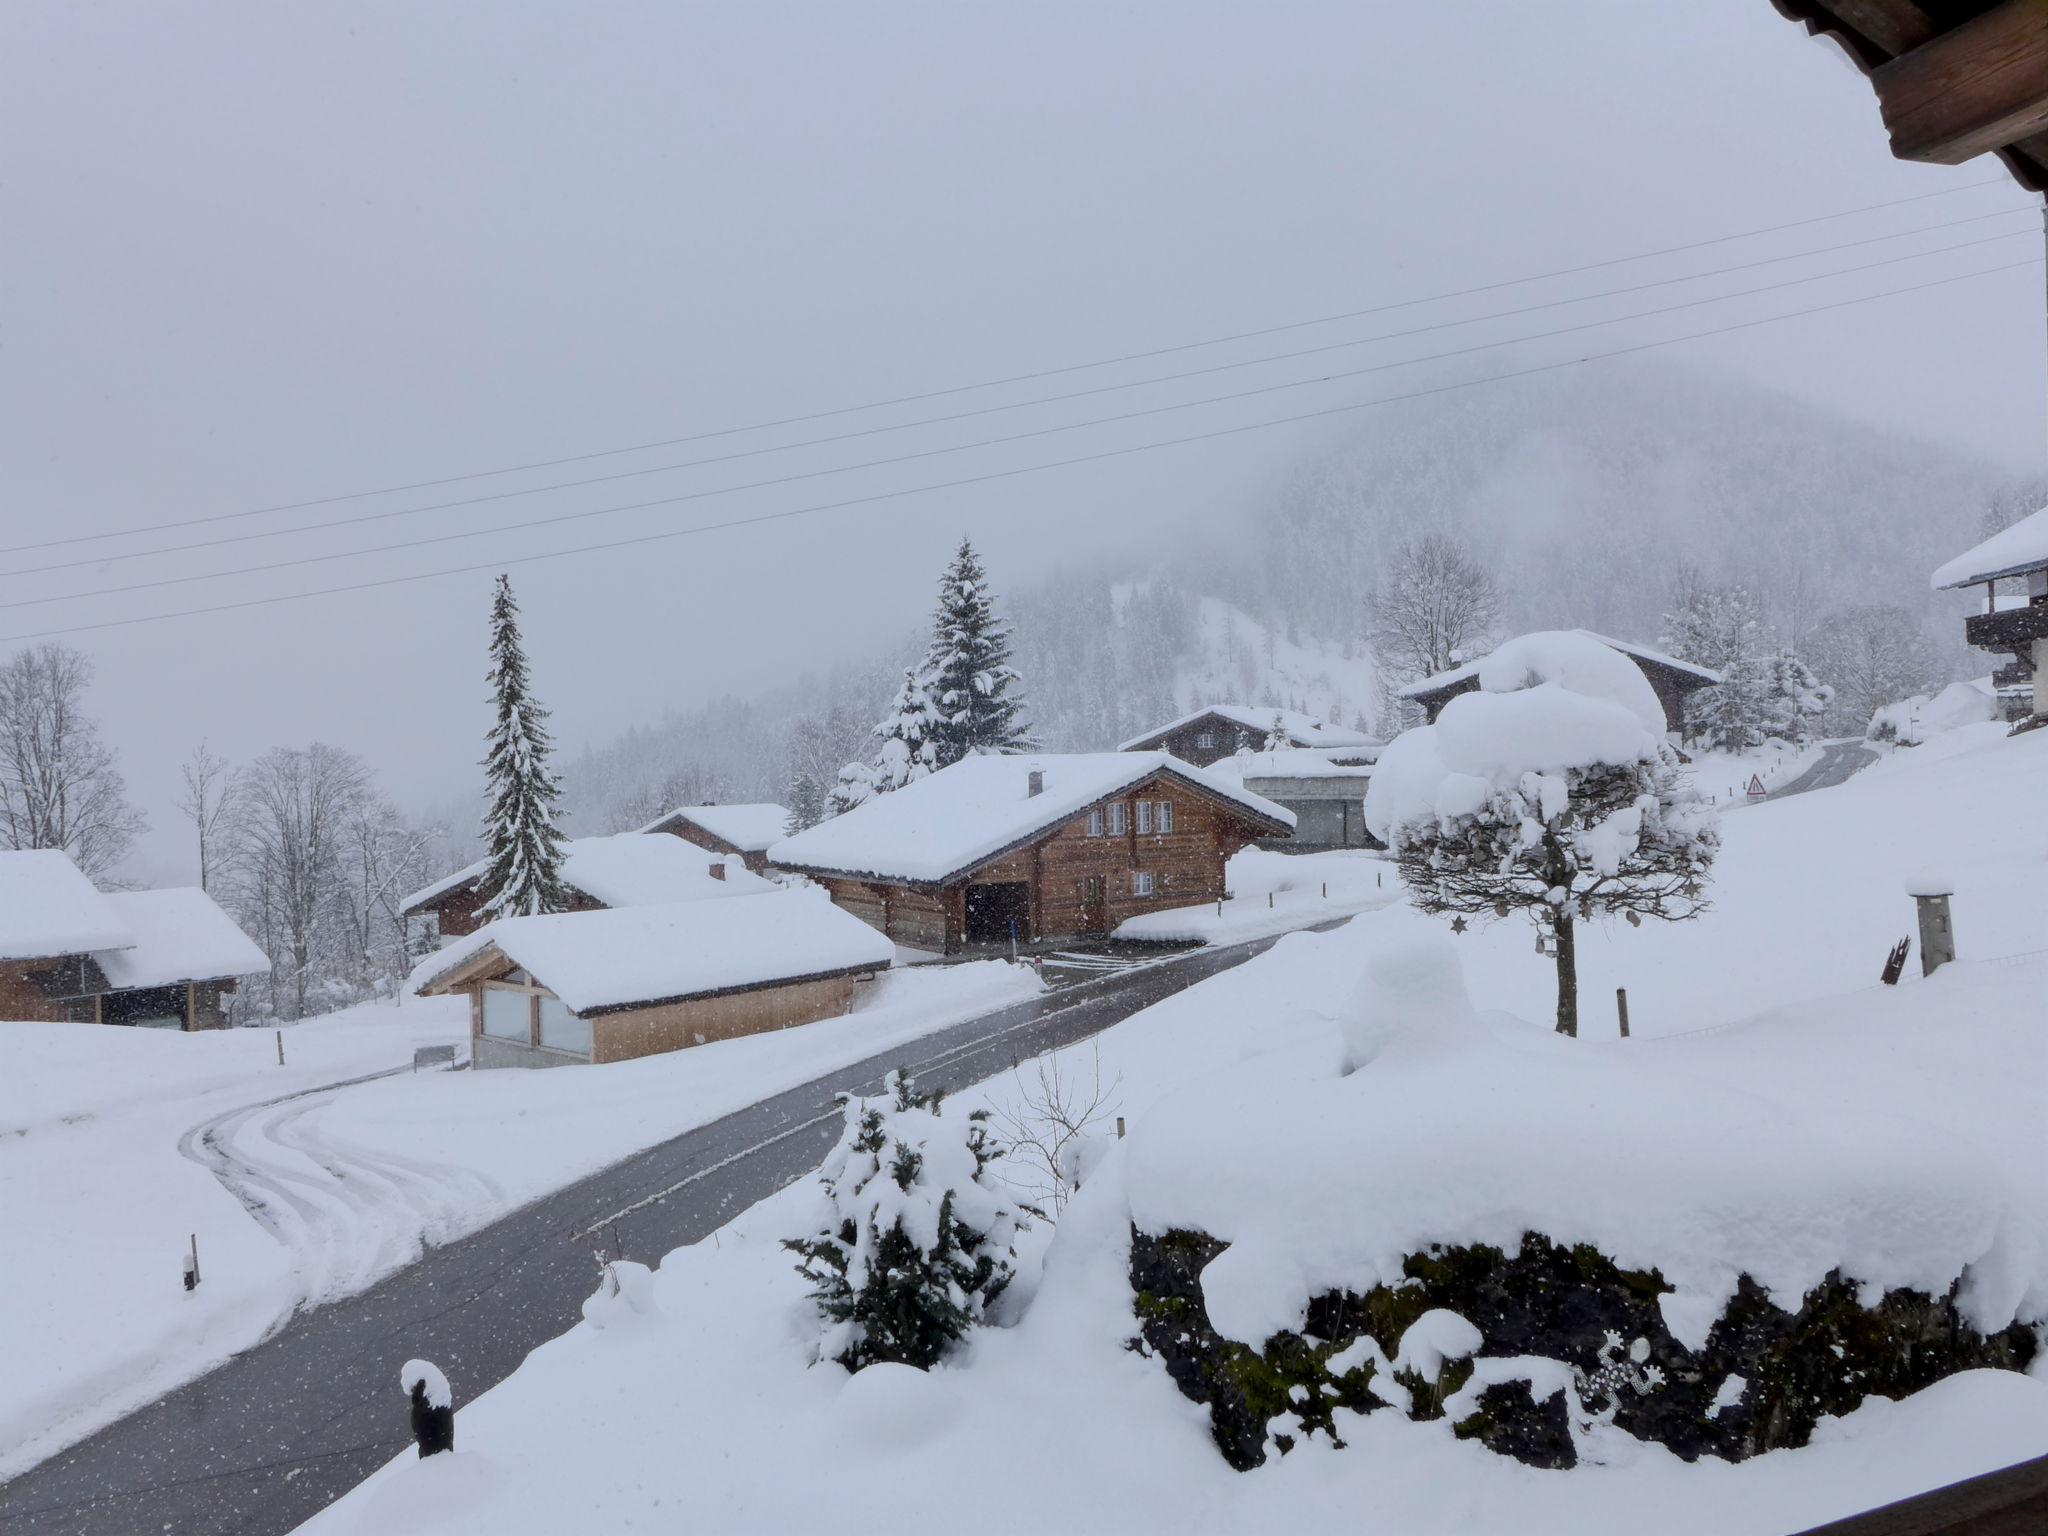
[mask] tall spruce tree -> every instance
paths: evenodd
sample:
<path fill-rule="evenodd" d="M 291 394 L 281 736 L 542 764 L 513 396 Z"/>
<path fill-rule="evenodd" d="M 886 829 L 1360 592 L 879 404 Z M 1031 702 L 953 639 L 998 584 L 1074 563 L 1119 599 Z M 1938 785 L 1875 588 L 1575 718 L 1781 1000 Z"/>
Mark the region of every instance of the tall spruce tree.
<path fill-rule="evenodd" d="M 941 580 L 932 644 L 924 669 L 937 716 L 932 737 L 938 767 L 948 766 L 975 751 L 1016 752 L 1031 750 L 1036 744 L 1023 720 L 1024 697 L 1016 689 L 1021 677 L 1010 663 L 1010 627 L 995 612 L 986 574 L 969 542 L 964 539 Z"/>
<path fill-rule="evenodd" d="M 788 790 L 788 815 L 783 829 L 786 836 L 793 836 L 823 821 L 828 815 L 825 791 L 808 772 L 798 771 L 791 779 Z"/>
<path fill-rule="evenodd" d="M 548 713 L 530 696 L 527 664 L 519 636 L 518 608 L 506 575 L 499 576 L 491 609 L 490 678 L 497 718 L 487 737 L 486 768 L 489 800 L 484 822 L 489 861 L 481 883 L 486 918 L 556 912 L 565 906 L 560 874 L 564 843 L 556 822 L 560 782 L 549 769 L 550 739 L 544 723 Z"/>

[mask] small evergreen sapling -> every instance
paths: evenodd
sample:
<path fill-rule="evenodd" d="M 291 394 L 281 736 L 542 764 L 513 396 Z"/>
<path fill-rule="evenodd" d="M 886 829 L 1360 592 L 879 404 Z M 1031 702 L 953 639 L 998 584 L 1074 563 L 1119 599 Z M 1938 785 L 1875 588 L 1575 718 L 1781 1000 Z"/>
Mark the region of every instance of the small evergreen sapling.
<path fill-rule="evenodd" d="M 937 1096 L 922 1094 L 899 1072 L 893 1072 L 880 1099 L 839 1096 L 846 1120 L 842 1137 L 819 1171 L 820 1199 L 813 1234 L 783 1244 L 802 1257 L 797 1269 L 809 1282 L 820 1325 L 816 1359 L 835 1359 L 854 1372 L 880 1360 L 929 1369 L 985 1315 L 1013 1278 L 1016 1234 L 1025 1224 L 1022 1215 L 983 1175 L 1000 1153 L 986 1137 L 986 1110 L 946 1119 Z"/>

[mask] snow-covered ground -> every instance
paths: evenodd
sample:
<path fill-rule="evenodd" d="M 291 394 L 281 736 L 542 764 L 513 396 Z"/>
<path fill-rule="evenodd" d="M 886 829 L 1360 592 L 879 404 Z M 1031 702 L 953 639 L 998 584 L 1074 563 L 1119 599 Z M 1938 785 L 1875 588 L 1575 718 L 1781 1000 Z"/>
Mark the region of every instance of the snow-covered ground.
<path fill-rule="evenodd" d="M 1748 803 L 1747 788 L 1753 776 L 1767 793 L 1783 788 L 1820 760 L 1825 748 L 1818 740 L 1801 746 L 1775 741 L 1743 753 L 1690 751 L 1691 763 L 1683 770 L 1700 795 L 1722 810 Z"/>
<path fill-rule="evenodd" d="M 781 1531 L 830 1516 L 845 1531 L 897 1529 L 903 1505 L 971 1510 L 978 1529 L 1319 1529 L 1360 1521 L 1408 1536 L 1640 1529 L 1719 1536 L 1798 1529 L 2039 1453 L 2048 1445 L 2048 1381 L 1973 1371 L 1898 1403 L 1872 1399 L 1797 1450 L 1686 1465 L 1658 1447 L 1611 1436 L 1573 1473 L 1536 1471 L 1391 1411 L 1343 1417 L 1344 1450 L 1314 1440 L 1250 1473 L 1232 1473 L 1212 1445 L 1204 1413 L 1126 1344 L 1136 1330 L 1126 1269 L 1129 1224 L 1199 1218 L 1265 1250 L 1268 1263 L 1221 1285 L 1257 1328 L 1333 1264 L 1373 1278 L 1372 1222 L 1428 1221 L 1430 1201 L 1367 1202 L 1316 1248 L 1286 1218 L 1310 1178 L 1376 1177 L 1376 1165 L 1327 1161 L 1337 1143 L 1391 1158 L 1407 1133 L 1455 1153 L 1471 1116 L 1486 1130 L 1443 1176 L 1415 1172 L 1457 1223 L 1541 1217 L 1570 1239 L 1582 1223 L 1627 1246 L 1626 1197 L 1645 1148 L 1695 1146 L 1685 1177 L 1637 1192 L 1644 1234 L 1712 1281 L 1715 1222 L 1742 1258 L 1792 1286 L 1829 1257 L 1889 1278 L 1973 1264 L 1967 1308 L 2035 1316 L 2048 1300 L 2048 1174 L 2037 1139 L 2048 1110 L 2048 1041 L 2038 1003 L 2048 979 L 2041 882 L 2048 874 L 2048 738 L 1973 727 L 1892 757 L 1841 787 L 1755 807 L 1729 819 L 1707 917 L 1580 937 L 1587 998 L 1629 985 L 1638 1038 L 1623 1043 L 1591 1021 L 1576 1043 L 1543 1028 L 1553 981 L 1524 924 L 1506 922 L 1454 939 L 1404 905 L 1369 913 L 1330 933 L 1286 936 L 1267 955 L 1153 1007 L 1100 1037 L 1101 1068 L 1130 1124 L 1049 1235 L 1038 1225 L 1005 1327 L 982 1330 L 942 1369 L 806 1367 L 807 1304 L 780 1239 L 797 1233 L 813 1194 L 797 1187 L 754 1208 L 709 1242 L 667 1255 L 653 1281 L 654 1313 L 580 1328 L 538 1350 L 512 1379 L 461 1410 L 461 1452 L 421 1464 L 403 1456 L 307 1527 L 314 1532 L 513 1532 L 643 1526 L 680 1507 L 705 1529 Z M 1359 1029 L 1358 985 L 1374 957 L 1413 951 L 1423 935 L 1459 959 L 1479 1012 L 1467 1028 L 1391 1041 Z M 1930 864 L 1954 881 L 1959 963 L 1886 989 L 1876 979 L 1887 946 L 1913 926 L 1904 881 Z M 1530 1150 L 1555 1131 L 1583 1156 L 1517 1159 L 1515 1127 Z M 1011 1102 L 1019 1085 L 1004 1078 L 954 1106 Z"/>
<path fill-rule="evenodd" d="M 1125 919 L 1112 937 L 1135 942 L 1236 944 L 1312 926 L 1387 904 L 1400 898 L 1399 876 L 1379 855 L 1356 850 L 1335 850 L 1312 854 L 1288 854 L 1248 847 L 1232 857 L 1226 867 L 1227 898 L 1220 903 L 1170 909 Z"/>
<path fill-rule="evenodd" d="M 1027 967 L 985 962 L 887 973 L 849 1016 L 615 1065 L 542 1071 L 410 1072 L 415 1046 L 467 1042 L 467 1016 L 461 998 L 364 1005 L 284 1029 L 285 1067 L 268 1029 L 181 1034 L 60 1024 L 0 1023 L 0 1171 L 10 1248 L 50 1261 L 0 1266 L 0 1476 L 22 1469 L 264 1337 L 301 1305 L 355 1292 L 410 1261 L 424 1244 L 454 1239 L 542 1194 L 750 1102 L 951 1023 L 1037 995 L 1043 985 Z M 186 1294 L 179 1268 L 191 1235 L 197 1234 L 202 1285 Z M 328 1093 L 330 1085 L 395 1071 Z"/>

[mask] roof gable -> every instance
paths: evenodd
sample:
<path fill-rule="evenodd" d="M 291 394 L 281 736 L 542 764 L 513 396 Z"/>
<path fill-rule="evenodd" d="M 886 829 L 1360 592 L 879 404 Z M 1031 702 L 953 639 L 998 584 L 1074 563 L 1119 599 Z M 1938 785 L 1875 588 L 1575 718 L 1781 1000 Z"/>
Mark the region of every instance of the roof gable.
<path fill-rule="evenodd" d="M 1273 802 L 1161 752 L 975 755 L 778 843 L 769 849 L 770 862 L 792 869 L 931 885 L 943 884 L 1052 831 L 1102 801 L 1161 776 L 1207 796 L 1252 822 L 1291 831 L 1294 815 Z M 1032 772 L 1043 774 L 1041 793 L 1029 794 Z"/>
<path fill-rule="evenodd" d="M 2048 567 L 2048 507 L 2022 519 L 1937 568 L 1931 582 L 1937 591 L 2015 576 Z"/>
<path fill-rule="evenodd" d="M 1641 663 L 1659 667 L 1694 680 L 1692 686 L 1717 685 L 1723 681 L 1722 674 L 1712 669 L 1681 660 L 1637 643 L 1619 640 L 1579 627 L 1568 632 L 1596 641 Z M 1478 658 L 1459 666 L 1406 685 L 1396 691 L 1403 698 L 1418 699 L 1470 683 L 1475 686 L 1483 658 Z"/>
<path fill-rule="evenodd" d="M 758 803 L 688 806 L 673 809 L 641 829 L 645 833 L 667 832 L 678 822 L 690 823 L 742 852 L 759 853 L 785 836 L 790 811 L 779 803 Z"/>
<path fill-rule="evenodd" d="M 710 867 L 724 857 L 672 836 L 633 832 L 571 840 L 564 845 L 562 882 L 608 908 L 757 894 L 770 888 L 770 883 L 728 859 L 723 880 L 712 877 Z M 488 861 L 480 860 L 406 897 L 401 909 L 409 914 L 424 910 L 481 879 Z"/>
<path fill-rule="evenodd" d="M 1367 734 L 1335 725 L 1300 711 L 1228 703 L 1203 706 L 1121 744 L 1119 751 L 1137 750 L 1211 716 L 1230 728 L 1258 733 L 1262 740 L 1277 720 L 1293 745 L 1300 747 L 1371 747 L 1379 744 Z"/>

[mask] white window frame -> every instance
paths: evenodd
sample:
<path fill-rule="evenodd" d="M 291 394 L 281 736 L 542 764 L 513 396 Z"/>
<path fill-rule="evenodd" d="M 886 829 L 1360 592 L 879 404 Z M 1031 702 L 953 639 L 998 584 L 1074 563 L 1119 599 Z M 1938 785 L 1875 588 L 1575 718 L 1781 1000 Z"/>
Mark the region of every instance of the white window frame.
<path fill-rule="evenodd" d="M 1140 835 L 1150 835 L 1153 830 L 1153 805 L 1151 801 L 1141 800 L 1135 803 L 1136 819 L 1135 831 Z"/>
<path fill-rule="evenodd" d="M 1151 871 L 1133 870 L 1131 876 L 1131 896 L 1136 897 L 1148 897 L 1154 895 L 1154 881 Z"/>
<path fill-rule="evenodd" d="M 1090 837 L 1099 837 L 1104 835 L 1104 820 L 1102 808 L 1098 807 L 1089 812 L 1087 818 L 1087 830 L 1086 835 Z"/>
<path fill-rule="evenodd" d="M 1106 808 L 1108 835 L 1118 837 L 1125 835 L 1127 828 L 1127 807 L 1122 801 L 1111 802 Z"/>
<path fill-rule="evenodd" d="M 1206 732 L 1197 733 L 1196 742 L 1197 750 L 1206 750 L 1213 749 L 1216 745 L 1216 738 L 1214 732 Z"/>
<path fill-rule="evenodd" d="M 1161 835 L 1171 834 L 1174 830 L 1173 821 L 1173 803 L 1168 799 L 1157 802 L 1154 817 L 1154 831 Z"/>
<path fill-rule="evenodd" d="M 531 1046 L 533 1042 L 534 1024 L 534 992 L 531 988 L 486 981 L 481 988 L 480 1011 L 480 1029 L 483 1036 L 491 1039 Z M 525 1020 L 523 1029 L 516 1033 L 507 1033 L 492 1029 L 490 1000 L 495 995 L 519 999 L 524 1008 Z"/>

